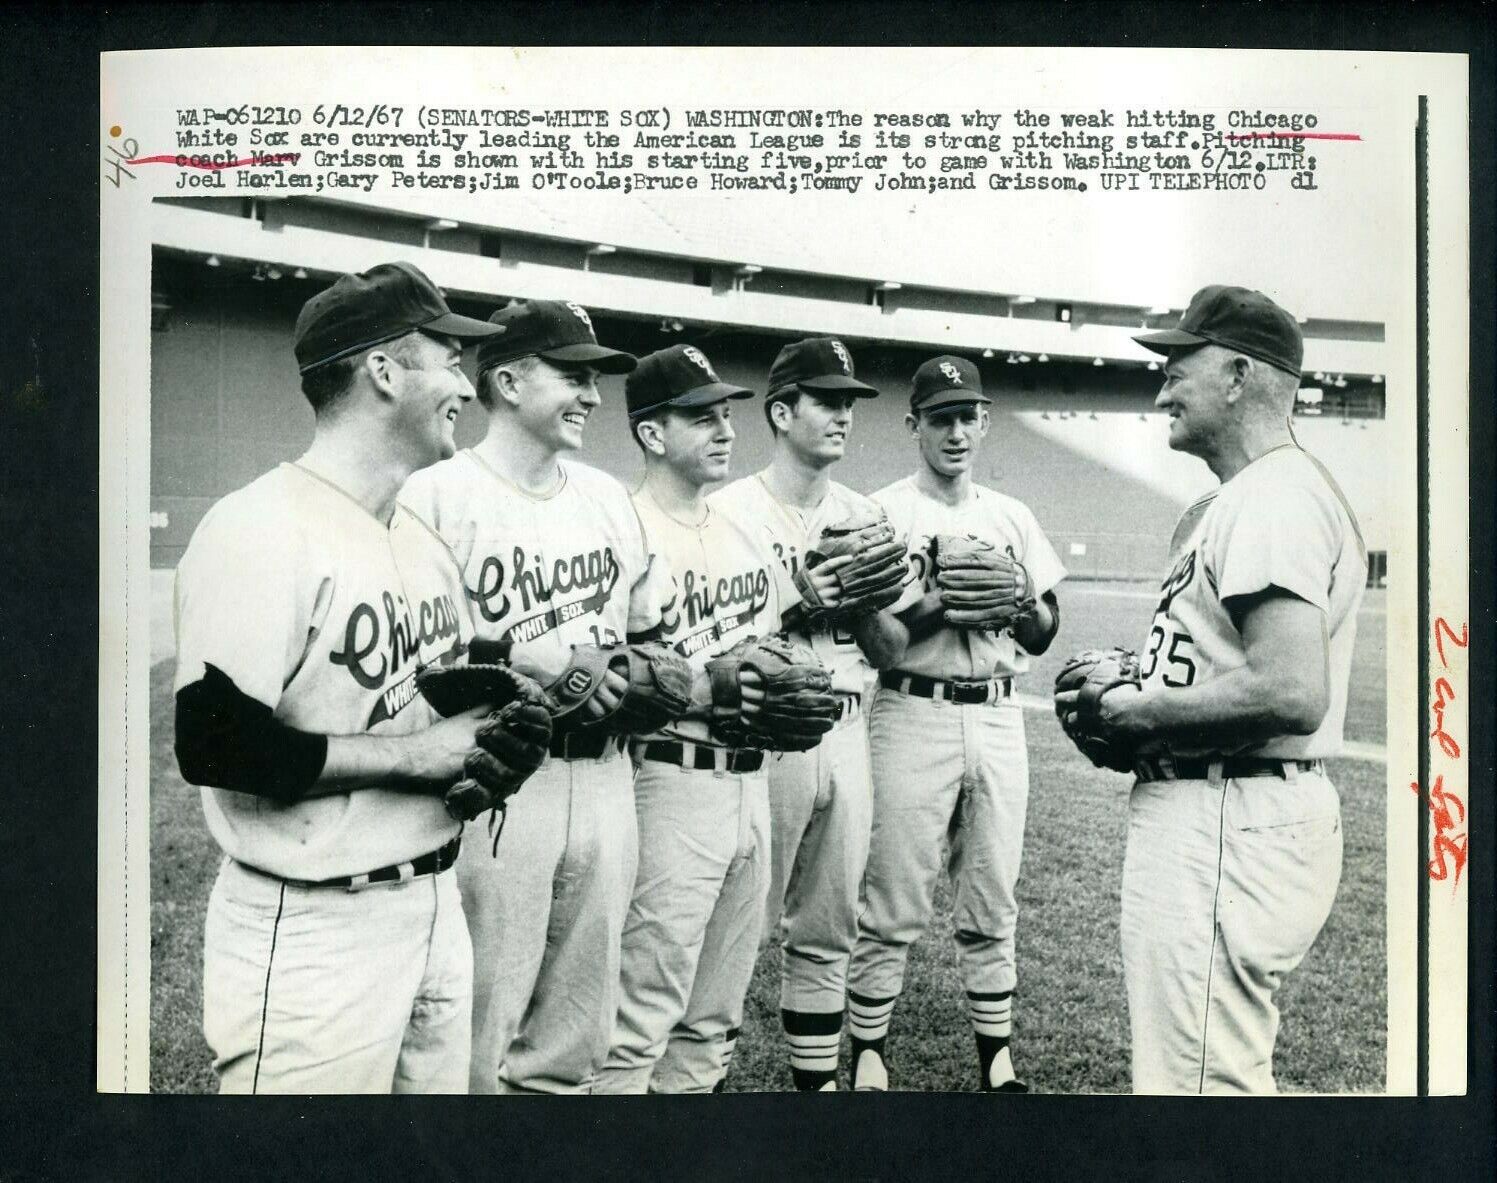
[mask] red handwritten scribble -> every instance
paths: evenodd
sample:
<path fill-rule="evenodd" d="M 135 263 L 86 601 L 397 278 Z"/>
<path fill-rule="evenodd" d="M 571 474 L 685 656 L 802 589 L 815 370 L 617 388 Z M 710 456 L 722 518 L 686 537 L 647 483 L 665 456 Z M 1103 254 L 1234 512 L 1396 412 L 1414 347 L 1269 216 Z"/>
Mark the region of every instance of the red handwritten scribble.
<path fill-rule="evenodd" d="M 1458 637 L 1452 627 L 1443 617 L 1436 617 L 1433 627 L 1435 643 L 1442 667 L 1449 668 L 1444 643 L 1447 638 L 1457 647 L 1464 648 L 1468 646 L 1468 627 L 1465 621 L 1461 623 Z"/>
<path fill-rule="evenodd" d="M 1411 790 L 1425 801 L 1435 827 L 1431 857 L 1426 866 L 1431 880 L 1442 881 L 1452 877 L 1452 888 L 1458 888 L 1461 875 L 1466 865 L 1468 850 L 1468 836 L 1465 830 L 1466 809 L 1460 797 L 1454 792 L 1443 788 L 1443 775 L 1436 775 L 1432 789 L 1428 794 L 1422 792 L 1417 781 L 1409 783 Z"/>
<path fill-rule="evenodd" d="M 134 158 L 125 162 L 134 165 L 157 163 L 212 170 L 261 165 L 278 165 L 284 163 L 296 164 L 300 158 L 300 153 L 282 153 L 240 159 L 219 161 L 205 156 L 161 155 Z"/>
<path fill-rule="evenodd" d="M 1328 133 L 1277 131 L 1251 132 L 1227 133 L 1225 138 L 1234 141 L 1265 139 L 1304 139 L 1338 141 L 1353 141 L 1360 142 L 1362 138 L 1359 134 L 1349 133 Z"/>
<path fill-rule="evenodd" d="M 1443 752 L 1452 759 L 1459 759 L 1461 755 L 1459 742 L 1444 729 L 1444 710 L 1456 697 L 1453 688 L 1447 678 L 1441 677 L 1435 680 L 1433 687 L 1435 698 L 1430 709 L 1435 722 L 1429 737 L 1438 741 Z"/>

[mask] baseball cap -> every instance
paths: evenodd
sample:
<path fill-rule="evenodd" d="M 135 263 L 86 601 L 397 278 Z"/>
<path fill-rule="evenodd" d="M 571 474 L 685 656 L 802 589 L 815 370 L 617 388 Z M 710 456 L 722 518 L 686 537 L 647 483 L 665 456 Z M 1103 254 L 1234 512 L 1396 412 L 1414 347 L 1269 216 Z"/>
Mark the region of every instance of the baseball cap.
<path fill-rule="evenodd" d="M 848 393 L 861 398 L 875 397 L 879 393 L 876 389 L 855 379 L 851 355 L 841 341 L 830 337 L 817 337 L 788 344 L 781 349 L 770 370 L 767 397 L 770 401 L 792 394 L 797 390 Z"/>
<path fill-rule="evenodd" d="M 414 330 L 466 339 L 491 338 L 504 332 L 503 328 L 451 312 L 436 285 L 415 266 L 404 261 L 378 265 L 362 273 L 345 274 L 326 289 L 305 301 L 296 321 L 294 351 L 301 373 L 391 340 Z"/>
<path fill-rule="evenodd" d="M 571 301 L 530 300 L 514 302 L 492 314 L 489 321 L 505 329 L 504 337 L 487 342 L 479 351 L 477 368 L 480 373 L 506 362 L 533 355 L 564 367 L 590 366 L 603 373 L 622 374 L 634 369 L 636 362 L 634 355 L 600 346 L 597 342 L 591 320 L 585 309 Z"/>
<path fill-rule="evenodd" d="M 674 345 L 639 358 L 637 366 L 624 381 L 628 414 L 633 419 L 666 406 L 685 408 L 701 407 L 729 399 L 752 398 L 751 390 L 722 382 L 705 355 L 693 345 Z"/>
<path fill-rule="evenodd" d="M 983 393 L 980 374 L 975 364 L 966 359 L 950 355 L 944 355 L 928 360 L 917 368 L 913 377 L 910 403 L 912 412 L 933 410 L 950 405 L 981 403 L 991 403 L 992 399 Z"/>
<path fill-rule="evenodd" d="M 1134 340 L 1154 352 L 1166 354 L 1172 349 L 1195 347 L 1209 343 L 1250 356 L 1299 377 L 1303 360 L 1303 338 L 1296 319 L 1262 293 L 1240 287 L 1211 284 L 1196 292 L 1176 329 L 1134 336 Z"/>

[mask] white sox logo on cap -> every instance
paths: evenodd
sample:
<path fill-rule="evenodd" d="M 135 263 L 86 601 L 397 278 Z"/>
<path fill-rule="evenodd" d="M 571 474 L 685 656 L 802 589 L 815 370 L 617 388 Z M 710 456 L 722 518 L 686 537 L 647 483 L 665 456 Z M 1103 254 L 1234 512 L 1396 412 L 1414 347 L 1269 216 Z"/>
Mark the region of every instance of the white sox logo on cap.
<path fill-rule="evenodd" d="M 685 346 L 682 351 L 684 356 L 703 370 L 713 382 L 717 382 L 718 378 L 706 356 L 694 346 Z"/>
<path fill-rule="evenodd" d="M 958 385 L 962 384 L 962 379 L 960 373 L 954 364 L 947 362 L 942 362 L 939 367 L 940 371 L 948 380 Z"/>
<path fill-rule="evenodd" d="M 585 309 L 573 302 L 567 301 L 564 305 L 579 318 L 587 327 L 590 333 L 594 332 L 593 326 L 589 316 Z"/>
<path fill-rule="evenodd" d="M 841 341 L 835 339 L 831 341 L 831 346 L 838 358 L 843 368 L 845 374 L 852 375 L 852 362 L 849 353 Z"/>

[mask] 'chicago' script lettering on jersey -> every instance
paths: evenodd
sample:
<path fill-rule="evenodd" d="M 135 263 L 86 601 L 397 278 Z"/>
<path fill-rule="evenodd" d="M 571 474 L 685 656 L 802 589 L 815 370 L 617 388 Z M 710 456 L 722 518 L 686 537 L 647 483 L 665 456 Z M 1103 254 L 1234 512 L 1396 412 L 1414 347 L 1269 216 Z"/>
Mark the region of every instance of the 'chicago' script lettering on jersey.
<path fill-rule="evenodd" d="M 388 654 L 378 654 L 377 663 L 365 663 L 381 649 L 382 631 L 379 612 L 367 602 L 358 603 L 348 617 L 342 650 L 330 652 L 329 659 L 335 664 L 345 666 L 361 687 L 373 690 L 382 686 L 388 674 L 419 654 L 421 645 L 431 645 L 447 638 L 459 636 L 457 610 L 450 597 L 444 594 L 418 604 L 414 622 L 404 599 L 386 591 L 382 597 L 385 621 L 383 636 L 387 638 Z"/>
<path fill-rule="evenodd" d="M 769 571 L 763 566 L 714 580 L 694 569 L 687 569 L 680 578 L 680 607 L 673 603 L 666 611 L 663 623 L 666 636 L 685 630 L 686 635 L 673 641 L 678 651 L 688 656 L 708 642 L 751 623 L 768 604 L 770 591 Z"/>
<path fill-rule="evenodd" d="M 467 590 L 485 621 L 495 623 L 505 620 L 511 613 L 510 591 L 520 597 L 518 611 L 529 612 L 541 603 L 552 604 L 554 597 L 576 591 L 589 591 L 587 595 L 536 620 L 548 625 L 535 632 L 549 631 L 558 621 L 589 612 L 600 613 L 620 575 L 620 569 L 611 546 L 555 560 L 548 571 L 541 555 L 528 556 L 523 546 L 514 546 L 508 577 L 502 559 L 496 555 L 486 556 L 482 561 L 476 587 Z"/>

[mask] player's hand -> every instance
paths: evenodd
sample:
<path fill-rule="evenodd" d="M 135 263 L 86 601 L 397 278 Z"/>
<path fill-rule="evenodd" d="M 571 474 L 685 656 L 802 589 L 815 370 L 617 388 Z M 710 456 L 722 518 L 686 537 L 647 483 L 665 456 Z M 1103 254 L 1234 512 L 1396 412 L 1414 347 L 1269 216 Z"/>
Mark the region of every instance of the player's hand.
<path fill-rule="evenodd" d="M 742 713 L 746 716 L 751 716 L 760 710 L 765 699 L 765 694 L 763 680 L 757 670 L 744 669 L 740 676 L 740 692 L 742 703 Z"/>
<path fill-rule="evenodd" d="M 596 720 L 611 716 L 618 708 L 628 689 L 628 682 L 626 677 L 610 667 L 604 675 L 590 697 L 582 704 L 582 709 L 589 719 Z"/>
<path fill-rule="evenodd" d="M 828 610 L 836 608 L 842 597 L 841 583 L 837 577 L 837 572 L 854 561 L 856 556 L 849 554 L 826 560 L 813 569 L 807 570 L 804 576 L 813 586 L 821 604 Z"/>
<path fill-rule="evenodd" d="M 400 769 L 402 778 L 428 788 L 438 784 L 444 789 L 465 775 L 464 763 L 469 753 L 477 746 L 475 736 L 478 728 L 490 714 L 489 707 L 481 706 L 438 721 L 425 730 L 406 737 L 404 756 Z"/>

